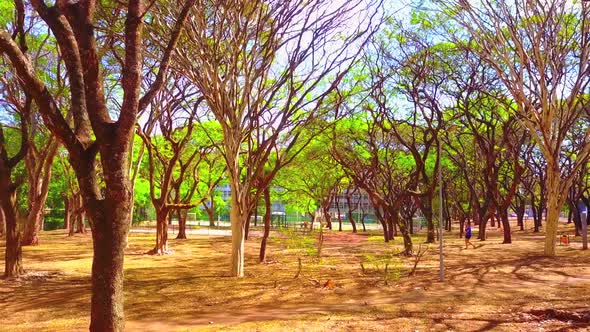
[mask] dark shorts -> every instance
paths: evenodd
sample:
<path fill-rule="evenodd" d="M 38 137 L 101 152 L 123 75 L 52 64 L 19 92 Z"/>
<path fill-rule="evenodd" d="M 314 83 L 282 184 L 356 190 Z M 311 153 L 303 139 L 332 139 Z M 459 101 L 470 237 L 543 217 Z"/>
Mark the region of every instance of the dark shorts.
<path fill-rule="evenodd" d="M 469 240 L 472 236 L 470 235 L 466 235 L 465 238 Z"/>

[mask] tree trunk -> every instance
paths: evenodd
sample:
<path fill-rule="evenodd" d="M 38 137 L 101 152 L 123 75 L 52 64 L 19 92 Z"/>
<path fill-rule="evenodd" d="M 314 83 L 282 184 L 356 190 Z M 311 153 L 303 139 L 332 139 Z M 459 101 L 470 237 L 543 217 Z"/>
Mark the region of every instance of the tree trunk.
<path fill-rule="evenodd" d="M 504 210 L 500 211 L 500 216 L 502 224 L 503 231 L 503 235 L 504 239 L 503 240 L 503 244 L 508 244 L 512 243 L 511 238 L 511 230 L 509 221 L 508 216 L 508 211 L 504 209 Z"/>
<path fill-rule="evenodd" d="M 205 207 L 205 209 L 208 215 L 209 219 L 209 227 L 215 227 L 216 225 L 215 226 L 214 211 L 215 213 L 214 206 L 214 201 L 212 196 L 210 202 L 210 207 Z"/>
<path fill-rule="evenodd" d="M 64 229 L 69 230 L 70 226 L 71 228 L 70 222 L 71 218 L 70 203 L 70 199 L 66 196 L 64 196 Z"/>
<path fill-rule="evenodd" d="M 177 212 L 179 222 L 178 233 L 176 239 L 187 239 L 186 234 L 186 226 L 187 216 L 188 210 L 184 209 L 178 209 Z"/>
<path fill-rule="evenodd" d="M 366 232 L 366 228 L 365 221 L 366 214 L 362 213 L 361 218 L 361 223 L 363 230 L 363 232 Z"/>
<path fill-rule="evenodd" d="M 147 253 L 150 254 L 158 254 L 160 255 L 169 253 L 168 252 L 167 242 L 168 238 L 168 222 L 169 212 L 168 208 L 156 205 L 156 219 L 157 223 L 156 232 L 156 243 L 154 248 Z"/>
<path fill-rule="evenodd" d="M 4 278 L 16 278 L 25 272 L 24 271 L 22 265 L 22 257 L 21 234 L 18 230 L 17 225 L 16 198 L 16 192 L 13 191 L 2 194 L 0 198 L 0 202 L 4 215 L 6 226 L 6 240 L 5 265 Z"/>
<path fill-rule="evenodd" d="M 357 233 L 357 230 L 356 223 L 353 217 L 353 213 L 349 210 L 348 215 L 348 217 L 352 227 L 352 231 L 353 233 Z"/>
<path fill-rule="evenodd" d="M 78 194 L 74 194 L 74 195 L 71 199 L 70 210 L 71 208 L 71 214 L 70 225 L 69 229 L 68 236 L 73 236 L 75 232 L 77 223 L 77 221 L 81 212 L 81 202 L 79 198 Z"/>
<path fill-rule="evenodd" d="M 45 199 L 39 198 L 34 201 L 30 203 L 30 207 L 28 215 L 26 219 L 25 229 L 23 234 L 22 243 L 23 246 L 33 245 L 38 245 L 39 242 L 38 233 L 42 225 L 44 214 Z M 45 194 L 45 198 L 48 196 Z"/>
<path fill-rule="evenodd" d="M 376 207 L 375 210 L 375 216 L 380 222 L 382 226 L 383 230 L 384 241 L 387 243 L 390 240 L 388 228 L 388 225 L 383 215 L 380 211 L 378 207 Z"/>
<path fill-rule="evenodd" d="M 258 204 L 256 204 L 256 206 L 254 210 L 254 226 L 256 227 L 259 225 L 257 225 L 258 209 Z"/>
<path fill-rule="evenodd" d="M 413 250 L 412 240 L 408 230 L 407 223 L 406 221 L 402 221 L 399 225 L 400 231 L 402 234 L 404 245 L 404 250 L 403 255 L 409 256 L 412 254 Z"/>
<path fill-rule="evenodd" d="M 240 278 L 244 277 L 244 244 L 245 240 L 244 235 L 247 214 L 239 203 L 237 196 L 238 196 L 238 191 L 235 184 L 230 180 L 231 196 L 230 215 L 230 219 L 232 234 L 231 272 L 231 276 Z"/>
<path fill-rule="evenodd" d="M 489 216 L 490 217 L 488 213 L 482 211 L 478 213 L 479 221 L 479 230 L 478 239 L 482 241 L 485 241 L 487 236 L 486 231 L 486 229 Z"/>
<path fill-rule="evenodd" d="M 545 245 L 544 252 L 545 256 L 553 257 L 557 253 L 555 252 L 557 231 L 559 218 L 559 213 L 562 205 L 560 189 L 560 173 L 559 169 L 555 167 L 552 167 L 548 161 L 547 172 L 547 180 L 546 185 L 548 201 L 547 204 L 547 216 L 545 224 Z M 539 214 L 543 214 L 541 210 Z"/>
<path fill-rule="evenodd" d="M 123 285 L 124 277 L 123 273 L 124 255 L 124 250 L 126 243 L 126 237 L 129 230 L 129 221 L 132 202 L 129 193 L 109 193 L 107 188 L 107 198 L 103 201 L 98 201 L 96 205 L 87 206 L 91 221 L 94 253 L 92 268 L 92 284 L 91 317 L 90 331 L 124 331 L 124 302 Z"/>
<path fill-rule="evenodd" d="M 387 221 L 388 232 L 388 236 L 389 240 L 394 240 L 394 221 L 390 218 L 388 218 Z"/>
<path fill-rule="evenodd" d="M 25 229 L 22 241 L 22 245 L 38 245 L 39 242 L 38 233 L 42 228 L 44 218 L 45 206 L 49 190 L 49 184 L 52 174 L 51 167 L 59 145 L 57 139 L 52 137 L 46 149 L 37 160 L 34 160 L 33 154 L 28 154 L 26 161 L 28 160 L 27 166 L 34 168 L 29 174 L 37 177 L 33 180 L 29 179 L 29 192 L 30 206 L 26 220 Z"/>
<path fill-rule="evenodd" d="M 6 225 L 5 218 L 2 207 L 0 205 L 0 236 L 3 236 L 6 232 Z"/>
<path fill-rule="evenodd" d="M 264 191 L 265 212 L 264 217 L 264 231 L 261 243 L 260 251 L 259 256 L 259 262 L 264 262 L 266 257 L 266 252 L 267 240 L 269 236 L 270 228 L 271 210 L 270 191 L 267 187 Z"/>
<path fill-rule="evenodd" d="M 76 233 L 84 234 L 86 233 L 85 224 L 86 213 L 82 210 L 79 214 L 77 219 L 77 223 Z"/>
<path fill-rule="evenodd" d="M 328 204 L 324 207 L 323 212 L 323 216 L 325 220 L 327 228 L 331 230 L 332 230 L 332 225 L 331 218 L 332 218 L 331 214 L 329 210 L 329 204 Z"/>
<path fill-rule="evenodd" d="M 525 207 L 524 200 L 521 200 L 520 203 L 517 204 L 515 208 L 515 210 L 517 218 L 517 226 L 518 224 L 520 230 L 523 231 L 524 231 L 524 221 Z"/>
<path fill-rule="evenodd" d="M 577 204 L 574 204 L 570 203 L 570 209 L 569 214 L 572 218 L 574 223 L 575 235 L 575 236 L 579 236 L 581 235 L 582 221 L 581 215 L 579 210 Z"/>
<path fill-rule="evenodd" d="M 434 243 L 435 241 L 435 235 L 433 219 L 433 214 L 432 209 L 431 198 L 432 197 L 428 196 L 424 198 L 422 198 L 423 203 L 422 204 L 422 209 L 421 209 L 427 222 L 427 234 L 426 243 Z"/>
<path fill-rule="evenodd" d="M 535 216 L 535 227 L 534 232 L 540 232 L 541 228 L 542 228 L 542 224 L 543 212 L 541 208 L 539 208 L 541 207 L 537 208 Z"/>
<path fill-rule="evenodd" d="M 357 230 L 356 223 L 353 216 L 352 202 L 351 195 L 350 196 L 348 189 L 346 195 L 347 209 L 347 215 L 352 227 L 353 231 L 353 233 L 357 233 Z"/>
<path fill-rule="evenodd" d="M 466 220 L 465 216 L 462 215 L 459 220 L 459 238 L 463 238 L 465 223 Z"/>

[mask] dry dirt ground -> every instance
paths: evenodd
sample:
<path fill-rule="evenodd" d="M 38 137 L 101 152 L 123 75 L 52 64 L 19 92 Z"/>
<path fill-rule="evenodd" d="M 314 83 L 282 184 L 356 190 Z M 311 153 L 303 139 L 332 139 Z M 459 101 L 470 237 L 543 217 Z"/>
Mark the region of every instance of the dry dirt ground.
<path fill-rule="evenodd" d="M 275 235 L 269 245 L 268 263 L 257 264 L 259 238 L 253 237 L 246 244 L 246 278 L 236 279 L 228 277 L 230 244 L 228 237 L 193 236 L 187 240 L 171 240 L 172 255 L 150 256 L 144 254 L 155 242 L 153 234 L 132 234 L 125 260 L 125 310 L 127 331 L 214 331 L 223 330 L 256 331 L 510 331 L 575 331 L 590 330 L 590 251 L 581 251 L 579 238 L 569 246 L 559 246 L 556 258 L 542 258 L 543 234 L 514 231 L 514 244 L 501 244 L 500 232 L 492 228 L 487 242 L 473 241 L 478 249 L 462 250 L 463 242 L 455 232 L 447 235 L 445 246 L 446 282 L 438 282 L 438 245 L 431 246 L 418 265 L 415 276 L 408 276 L 415 259 L 395 256 L 401 245 L 401 239 L 396 239 L 393 244 L 384 244 L 380 234 L 360 234 L 325 232 L 320 260 L 313 249 L 317 234 L 307 239 L 290 240 L 286 234 Z M 25 248 L 23 262 L 28 274 L 19 280 L 0 280 L 0 331 L 68 331 L 87 330 L 89 325 L 91 238 L 88 234 L 68 238 L 63 231 L 43 232 L 39 246 Z M 298 269 L 298 258 L 303 259 L 300 277 L 294 279 Z M 418 234 L 414 239 L 416 245 L 424 240 L 424 234 Z M 3 238 L 0 255 L 4 256 Z M 572 226 L 561 225 L 564 231 Z"/>

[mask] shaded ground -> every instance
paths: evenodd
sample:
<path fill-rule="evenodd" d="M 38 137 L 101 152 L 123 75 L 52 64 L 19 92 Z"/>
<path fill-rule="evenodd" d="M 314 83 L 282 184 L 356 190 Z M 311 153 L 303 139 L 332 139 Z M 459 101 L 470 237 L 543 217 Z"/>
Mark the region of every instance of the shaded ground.
<path fill-rule="evenodd" d="M 446 283 L 438 283 L 438 245 L 433 245 L 420 263 L 415 277 L 408 277 L 414 259 L 393 256 L 401 247 L 401 238 L 386 246 L 377 232 L 372 235 L 326 232 L 321 260 L 306 255 L 309 251 L 299 250 L 282 235 L 269 243 L 268 264 L 257 264 L 259 238 L 253 237 L 246 245 L 246 278 L 239 280 L 228 277 L 230 245 L 227 237 L 194 235 L 188 240 L 171 240 L 172 255 L 150 256 L 143 254 L 154 245 L 154 234 L 132 233 L 125 263 L 125 283 L 127 331 L 258 330 L 319 331 L 329 330 L 392 331 L 429 331 L 433 330 L 478 331 L 557 331 L 590 330 L 590 252 L 581 252 L 579 238 L 568 247 L 558 246 L 558 258 L 542 258 L 543 234 L 514 231 L 514 244 L 502 245 L 499 231 L 492 229 L 486 242 L 473 241 L 479 248 L 463 250 L 463 241 L 450 233 L 445 243 Z M 40 246 L 24 248 L 24 266 L 31 273 L 18 281 L 0 280 L 0 331 L 60 331 L 87 330 L 89 323 L 91 244 L 90 235 L 78 235 L 68 239 L 62 231 L 43 232 Z M 303 259 L 302 275 L 295 280 L 298 256 Z M 418 243 L 425 237 L 419 235 L 413 239 Z M 5 255 L 2 243 L 0 255 Z"/>

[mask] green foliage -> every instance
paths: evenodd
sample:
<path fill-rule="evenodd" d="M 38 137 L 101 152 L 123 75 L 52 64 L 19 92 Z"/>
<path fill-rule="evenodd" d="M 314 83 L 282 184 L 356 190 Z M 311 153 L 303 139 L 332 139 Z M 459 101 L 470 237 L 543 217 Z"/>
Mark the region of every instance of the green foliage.
<path fill-rule="evenodd" d="M 8 24 L 14 19 L 14 1 L 10 0 L 0 0 L 0 28 L 5 29 L 6 29 Z"/>

